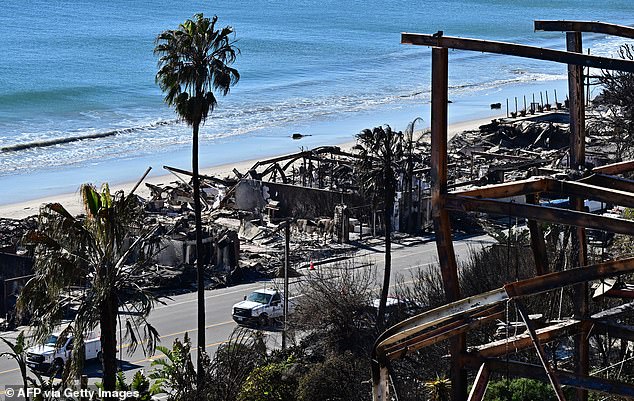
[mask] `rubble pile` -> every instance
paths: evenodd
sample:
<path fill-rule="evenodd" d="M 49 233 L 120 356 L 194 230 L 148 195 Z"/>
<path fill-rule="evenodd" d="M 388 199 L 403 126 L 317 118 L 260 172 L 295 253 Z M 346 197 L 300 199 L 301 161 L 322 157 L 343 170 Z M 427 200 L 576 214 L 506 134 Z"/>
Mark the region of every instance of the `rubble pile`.
<path fill-rule="evenodd" d="M 15 254 L 17 251 L 19 241 L 28 230 L 33 229 L 37 227 L 37 219 L 34 215 L 23 220 L 14 219 L 0 218 L 0 252 Z"/>

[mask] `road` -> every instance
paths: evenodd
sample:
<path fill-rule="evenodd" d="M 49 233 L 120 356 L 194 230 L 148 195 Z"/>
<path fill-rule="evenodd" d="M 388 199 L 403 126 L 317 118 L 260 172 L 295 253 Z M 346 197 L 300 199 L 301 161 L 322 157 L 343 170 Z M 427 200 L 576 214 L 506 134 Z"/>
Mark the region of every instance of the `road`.
<path fill-rule="evenodd" d="M 236 326 L 231 317 L 231 307 L 252 290 L 265 287 L 277 286 L 282 287 L 281 280 L 270 280 L 234 286 L 229 288 L 206 291 L 206 351 L 212 354 L 218 346 L 227 340 Z M 170 348 L 175 338 L 182 338 L 187 332 L 192 342 L 192 349 L 196 349 L 197 331 L 196 309 L 197 301 L 196 293 L 189 293 L 175 296 L 154 308 L 149 319 L 161 336 L 161 344 Z M 435 242 L 429 238 L 418 238 L 417 240 L 406 244 L 394 243 L 392 255 L 392 283 L 396 282 L 396 276 L 409 280 L 409 272 L 418 267 L 425 267 L 436 262 L 437 256 Z M 161 357 L 160 353 L 153 356 L 145 356 L 140 347 L 131 355 L 127 355 L 125 348 L 122 367 L 129 379 L 137 369 L 143 369 L 147 372 L 151 370 L 151 361 Z M 17 364 L 12 359 L 0 358 L 0 396 L 4 397 L 4 385 L 20 385 L 21 380 Z M 384 260 L 383 248 L 379 239 L 373 239 L 361 250 L 357 259 L 373 261 L 377 267 L 377 279 L 382 280 L 381 268 Z M 457 259 L 465 258 L 470 248 L 478 247 L 480 243 L 487 243 L 492 240 L 486 235 L 458 240 L 454 242 Z M 87 364 L 86 374 L 91 378 L 91 382 L 99 380 L 99 367 L 97 362 Z M 269 346 L 279 346 L 281 339 L 279 333 L 267 332 Z M 3 338 L 14 339 L 18 332 L 7 332 L 2 334 Z M 0 344 L 0 353 L 8 350 L 5 344 Z"/>

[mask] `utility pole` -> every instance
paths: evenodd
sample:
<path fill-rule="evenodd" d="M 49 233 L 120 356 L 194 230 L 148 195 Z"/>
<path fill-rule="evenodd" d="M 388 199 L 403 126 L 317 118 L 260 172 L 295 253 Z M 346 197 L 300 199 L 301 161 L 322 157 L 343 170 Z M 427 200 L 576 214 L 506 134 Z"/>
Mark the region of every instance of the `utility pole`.
<path fill-rule="evenodd" d="M 284 325 L 282 333 L 282 349 L 286 349 L 287 331 L 288 303 L 288 289 L 289 285 L 288 278 L 289 265 L 290 243 L 290 220 L 285 221 L 285 238 L 284 261 L 284 290 L 283 305 Z"/>

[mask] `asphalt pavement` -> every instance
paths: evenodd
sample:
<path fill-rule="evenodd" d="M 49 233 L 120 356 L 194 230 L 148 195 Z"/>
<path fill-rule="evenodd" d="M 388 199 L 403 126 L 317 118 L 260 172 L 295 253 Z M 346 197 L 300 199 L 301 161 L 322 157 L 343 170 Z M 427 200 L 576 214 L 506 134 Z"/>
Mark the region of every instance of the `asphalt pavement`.
<path fill-rule="evenodd" d="M 282 288 L 282 281 L 277 279 L 238 285 L 223 289 L 207 290 L 205 294 L 206 306 L 206 351 L 212 354 L 218 346 L 226 341 L 237 326 L 231 317 L 232 305 L 242 300 L 243 296 L 258 288 L 275 287 Z M 182 339 L 187 332 L 192 342 L 192 351 L 197 347 L 197 299 L 196 292 L 173 296 L 164 300 L 165 304 L 155 306 L 148 320 L 159 331 L 161 338 L 160 344 L 171 348 L 174 338 Z M 434 238 L 417 237 L 393 243 L 392 250 L 392 283 L 395 284 L 397 275 L 405 283 L 411 282 L 410 271 L 420 267 L 424 268 L 438 261 Z M 136 370 L 143 369 L 146 373 L 152 370 L 151 363 L 154 359 L 163 357 L 160 352 L 152 356 L 143 354 L 142 347 L 138 347 L 130 356 L 127 351 L 128 344 L 121 342 L 123 349 L 123 359 L 120 366 L 130 379 Z M 384 260 L 382 239 L 376 238 L 365 241 L 356 258 L 375 263 L 377 270 L 377 280 L 382 280 L 381 268 Z M 4 387 L 21 383 L 20 373 L 15 360 L 4 357 L 0 359 L 0 397 L 4 398 Z M 479 247 L 481 243 L 490 243 L 491 239 L 487 235 L 467 238 L 455 239 L 454 244 L 457 259 L 465 258 L 470 248 Z M 88 361 L 84 374 L 88 374 L 90 382 L 100 381 L 101 370 L 97 361 Z M 278 347 L 282 344 L 280 331 L 268 330 L 266 334 L 268 345 L 272 347 Z M 12 340 L 16 337 L 19 331 L 0 333 L 2 337 Z M 9 350 L 3 342 L 0 346 L 0 354 Z M 291 296 L 295 295 L 291 286 Z M 319 264 L 316 269 L 324 268 Z M 20 329 L 28 330 L 28 326 Z"/>

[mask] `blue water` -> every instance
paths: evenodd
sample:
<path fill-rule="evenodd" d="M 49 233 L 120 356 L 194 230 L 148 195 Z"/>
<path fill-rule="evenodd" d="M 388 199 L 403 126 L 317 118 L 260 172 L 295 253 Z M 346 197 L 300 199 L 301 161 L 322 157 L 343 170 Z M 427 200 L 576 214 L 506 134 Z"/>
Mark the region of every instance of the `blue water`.
<path fill-rule="evenodd" d="M 563 33 L 533 32 L 533 19 L 567 19 L 600 20 L 625 24 L 634 23 L 634 2 L 628 1 L 489 0 L 469 1 L 326 0 L 176 1 L 29 1 L 3 0 L 0 11 L 0 150 L 0 176 L 0 203 L 9 203 L 57 192 L 73 191 L 82 181 L 133 181 L 149 165 L 177 164 L 187 169 L 191 132 L 162 101 L 162 94 L 154 82 L 157 61 L 152 51 L 157 33 L 174 28 L 197 12 L 220 15 L 220 25 L 233 25 L 241 53 L 235 65 L 243 77 L 227 97 L 222 98 L 201 133 L 201 163 L 206 166 L 352 139 L 360 129 L 388 122 L 399 130 L 418 115 L 428 119 L 430 49 L 399 44 L 401 31 L 431 33 L 442 30 L 448 35 L 493 39 L 563 49 Z M 454 121 L 489 115 L 488 104 L 531 92 L 525 85 L 563 90 L 564 67 L 547 63 L 494 55 L 451 51 L 450 56 L 450 116 Z M 612 55 L 622 40 L 589 34 L 583 38 L 594 54 Z M 112 132 L 110 137 L 11 151 L 14 146 Z M 311 135 L 298 142 L 289 138 L 294 132 Z M 513 94 L 518 85 L 525 91 Z"/>

